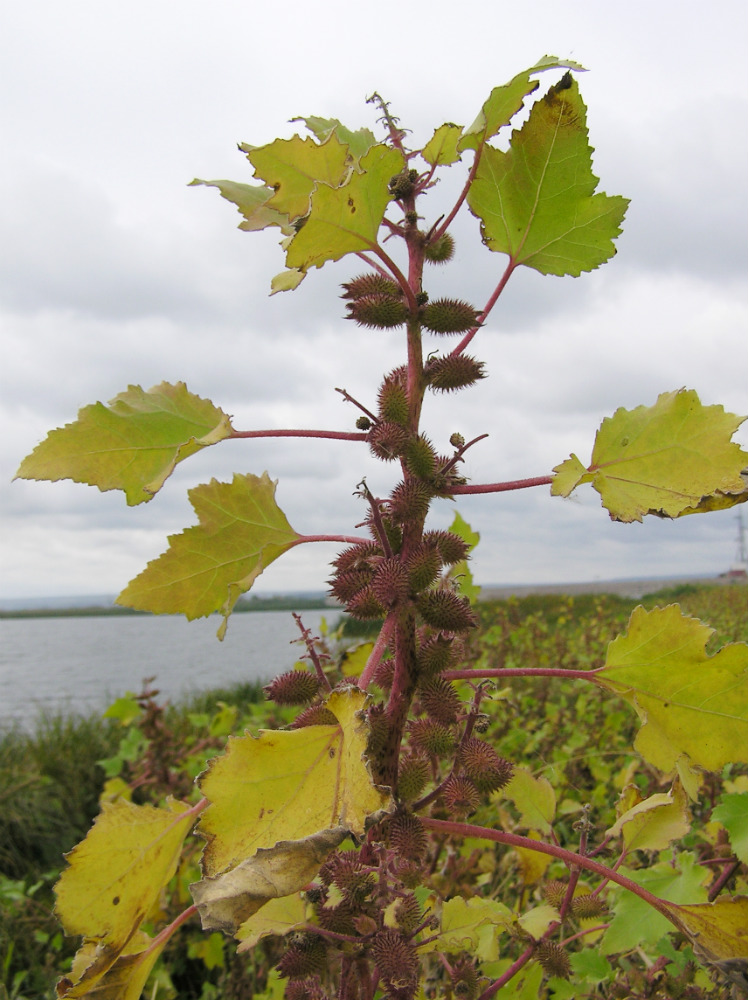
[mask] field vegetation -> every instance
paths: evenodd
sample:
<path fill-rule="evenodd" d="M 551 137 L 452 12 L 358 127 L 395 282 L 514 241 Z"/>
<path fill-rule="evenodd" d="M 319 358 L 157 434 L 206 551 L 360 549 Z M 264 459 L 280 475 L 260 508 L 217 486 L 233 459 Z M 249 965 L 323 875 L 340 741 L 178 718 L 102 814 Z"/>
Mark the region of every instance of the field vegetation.
<path fill-rule="evenodd" d="M 195 799 L 192 780 L 223 747 L 228 734 L 287 726 L 294 712 L 266 701 L 258 684 L 206 693 L 179 707 L 162 704 L 155 686 L 117 700 L 103 717 L 40 718 L 32 734 L 11 730 L 0 735 L 0 997 L 23 1000 L 53 996 L 55 978 L 71 964 L 76 942 L 63 937 L 53 911 L 53 886 L 63 866 L 63 854 L 83 838 L 104 800 L 121 796 L 139 803 L 163 804 L 169 795 Z M 497 679 L 492 698 L 483 700 L 481 726 L 502 756 L 532 762 L 531 777 L 544 780 L 557 805 L 553 831 L 561 843 L 598 840 L 616 823 L 616 804 L 634 788 L 643 799 L 664 791 L 662 775 L 630 749 L 640 723 L 628 706 L 590 685 L 550 677 Z M 536 596 L 477 604 L 482 626 L 466 651 L 468 661 L 491 669 L 536 666 L 589 670 L 602 665 L 608 642 L 624 629 L 636 602 L 648 607 L 678 602 L 683 612 L 701 618 L 715 628 L 714 645 L 748 640 L 748 586 L 681 588 L 635 602 L 610 595 Z M 581 942 L 607 937 L 611 946 L 593 951 L 568 943 L 571 979 L 545 974 L 539 963 L 496 996 L 524 998 L 618 997 L 705 1000 L 730 996 L 710 981 L 683 937 L 647 913 L 636 925 L 636 938 L 630 936 L 632 903 L 609 885 L 599 894 L 595 913 L 585 917 L 581 903 L 576 932 Z M 241 953 L 222 934 L 203 935 L 195 919 L 167 947 L 149 978 L 147 997 L 205 1000 L 281 997 L 285 981 L 275 968 L 283 953 L 272 937 Z M 461 896 L 469 907 L 496 898 L 515 910 L 552 903 L 567 869 L 554 859 L 488 842 L 445 838 L 432 860 L 430 877 L 416 892 L 426 910 L 431 886 L 445 898 Z M 726 826 L 711 817 L 726 798 L 748 794 L 748 771 L 733 766 L 706 777 L 693 811 L 694 824 L 677 849 L 643 852 L 641 864 L 663 889 L 671 871 L 683 889 L 713 899 L 724 886 L 735 893 L 748 892 L 748 867 L 736 855 L 737 837 L 748 838 L 748 820 Z M 175 912 L 152 914 L 155 923 L 174 918 L 198 875 L 199 840 L 193 838 L 162 904 Z M 477 807 L 470 822 L 510 829 L 522 826 L 516 801 L 499 792 Z M 338 628 L 317 643 L 320 658 L 356 658 Z M 496 975 L 509 958 L 501 947 L 493 964 Z M 636 853 L 625 860 L 630 876 L 636 878 Z M 600 858 L 613 865 L 616 856 L 603 850 Z M 586 885 L 582 875 L 576 891 L 583 897 Z"/>

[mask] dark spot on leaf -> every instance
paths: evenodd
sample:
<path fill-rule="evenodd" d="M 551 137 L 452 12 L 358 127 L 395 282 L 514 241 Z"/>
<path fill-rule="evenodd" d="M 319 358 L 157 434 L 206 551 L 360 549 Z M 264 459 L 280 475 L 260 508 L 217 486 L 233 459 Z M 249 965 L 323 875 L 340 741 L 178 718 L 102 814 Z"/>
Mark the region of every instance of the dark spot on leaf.
<path fill-rule="evenodd" d="M 335 756 L 335 750 L 334 748 L 330 748 L 328 752 L 329 756 L 332 760 Z"/>
<path fill-rule="evenodd" d="M 119 904 L 120 902 L 120 898 L 119 896 L 115 896 L 112 901 L 112 904 L 115 906 Z"/>

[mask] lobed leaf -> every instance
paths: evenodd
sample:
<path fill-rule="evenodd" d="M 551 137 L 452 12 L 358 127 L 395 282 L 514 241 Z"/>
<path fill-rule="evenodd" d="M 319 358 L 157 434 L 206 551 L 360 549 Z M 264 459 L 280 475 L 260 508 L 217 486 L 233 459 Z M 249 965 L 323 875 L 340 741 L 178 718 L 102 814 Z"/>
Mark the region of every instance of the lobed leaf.
<path fill-rule="evenodd" d="M 403 169 L 404 161 L 401 152 L 384 144 L 378 144 L 370 148 L 360 162 L 361 172 L 353 172 L 346 183 L 336 188 L 319 186 L 312 195 L 311 210 L 306 222 L 289 244 L 286 259 L 287 267 L 305 270 L 312 266 L 321 267 L 327 261 L 339 259 L 347 253 L 369 250 L 376 245 L 378 230 L 391 197 L 388 187 L 389 179 Z"/>
<path fill-rule="evenodd" d="M 719 405 L 703 406 L 694 390 L 681 390 L 661 394 L 653 407 L 640 406 L 630 411 L 620 408 L 610 417 L 604 419 L 597 433 L 590 466 L 586 469 L 575 455 L 555 468 L 551 494 L 567 497 L 581 483 L 590 482 L 599 493 L 612 519 L 625 522 L 640 521 L 645 513 L 676 517 L 708 508 L 708 500 L 720 501 L 725 507 L 748 498 L 742 472 L 748 464 L 748 454 L 730 439 L 745 418 L 727 412 Z"/>
<path fill-rule="evenodd" d="M 52 431 L 21 464 L 15 478 L 59 481 L 65 479 L 96 486 L 103 491 L 122 489 L 130 506 L 147 502 L 158 492 L 177 464 L 204 448 L 230 437 L 233 432 L 229 417 L 211 402 L 188 391 L 184 382 L 174 384 L 162 383 L 146 391 L 139 386 L 132 386 L 105 405 L 100 402 L 80 409 L 76 421 Z"/>
<path fill-rule="evenodd" d="M 273 188 L 263 185 L 252 185 L 226 180 L 215 180 L 209 181 L 195 178 L 188 186 L 205 186 L 218 188 L 222 197 L 235 205 L 245 219 L 238 227 L 244 231 L 259 231 L 272 226 L 278 226 L 284 234 L 289 235 L 295 232 L 288 216 L 268 204 L 274 194 Z"/>
<path fill-rule="evenodd" d="M 583 71 L 582 65 L 569 61 L 560 61 L 554 56 L 545 56 L 531 68 L 515 75 L 509 83 L 494 88 L 471 126 L 464 130 L 464 136 L 459 140 L 457 150 L 461 152 L 466 149 L 477 149 L 482 143 L 496 135 L 514 116 L 523 106 L 525 97 L 534 92 L 539 86 L 538 81 L 530 80 L 534 74 L 550 69 L 562 68 Z"/>
<path fill-rule="evenodd" d="M 333 692 L 326 703 L 339 724 L 310 726 L 291 731 L 261 731 L 258 737 L 229 737 L 226 755 L 212 759 L 200 781 L 201 792 L 212 802 L 202 815 L 199 831 L 207 840 L 202 862 L 204 879 L 192 887 L 205 926 L 235 930 L 269 899 L 297 892 L 313 877 L 323 860 L 349 833 L 361 838 L 369 821 L 391 805 L 388 792 L 373 785 L 364 757 L 370 727 L 362 712 L 368 697 L 356 687 Z"/>
<path fill-rule="evenodd" d="M 716 969 L 729 981 L 745 990 L 748 986 L 748 897 L 742 896 L 729 899 L 719 899 L 711 903 L 673 906 L 669 907 L 676 923 L 692 944 L 697 957 L 708 966 Z"/>
<path fill-rule="evenodd" d="M 328 119 L 315 116 L 308 117 L 297 117 L 290 120 L 294 123 L 301 121 L 305 123 L 306 127 L 316 136 L 320 143 L 324 143 L 333 133 L 339 140 L 347 145 L 350 154 L 356 162 L 377 142 L 373 133 L 367 128 L 351 130 L 341 124 L 339 120 L 332 118 Z"/>
<path fill-rule="evenodd" d="M 459 160 L 458 144 L 463 134 L 463 127 L 450 123 L 445 123 L 436 129 L 431 139 L 421 151 L 421 157 L 433 166 L 444 165 L 449 165 Z"/>
<path fill-rule="evenodd" d="M 628 631 L 609 644 L 605 665 L 590 675 L 597 684 L 617 694 L 632 704 L 642 723 L 634 746 L 650 763 L 666 772 L 674 770 L 682 756 L 686 755 L 692 765 L 716 772 L 729 762 L 748 762 L 748 645 L 741 643 L 727 645 L 713 656 L 706 655 L 705 646 L 713 630 L 696 619 L 684 616 L 676 604 L 648 612 L 638 606 L 631 615 Z"/>
<path fill-rule="evenodd" d="M 516 766 L 511 780 L 499 794 L 513 802 L 521 814 L 520 825 L 544 833 L 550 833 L 556 810 L 556 797 L 552 786 L 546 778 L 533 776 L 527 768 Z"/>
<path fill-rule="evenodd" d="M 302 139 L 297 135 L 290 139 L 278 139 L 267 145 L 259 147 L 240 145 L 255 170 L 255 176 L 263 181 L 273 192 L 266 205 L 292 220 L 308 215 L 312 193 L 319 184 L 336 187 L 342 183 L 349 168 L 348 147 L 340 141 L 335 132 L 331 132 L 321 145 L 309 137 Z"/>
<path fill-rule="evenodd" d="M 656 851 L 666 849 L 672 841 L 685 836 L 690 830 L 687 796 L 681 784 L 677 781 L 668 793 L 656 793 L 637 803 L 623 813 L 612 827 L 607 831 L 607 835 L 614 837 L 622 836 L 626 850 L 649 850 Z"/>
<path fill-rule="evenodd" d="M 522 130 L 514 130 L 508 152 L 485 146 L 467 198 L 470 209 L 480 220 L 484 243 L 492 250 L 508 254 L 514 265 L 524 264 L 545 274 L 576 276 L 596 268 L 615 254 L 613 240 L 618 234 L 629 200 L 594 192 L 598 181 L 591 168 L 591 148 L 587 142 L 586 111 L 575 82 L 568 73 L 560 83 L 551 89 L 545 97 L 534 104 L 529 117 Z"/>
<path fill-rule="evenodd" d="M 442 904 L 439 934 L 418 948 L 422 952 L 443 952 L 448 954 L 469 951 L 482 961 L 495 961 L 498 957 L 498 935 L 503 931 L 511 930 L 514 924 L 514 917 L 506 905 L 497 900 L 475 897 L 467 899 L 457 896 Z"/>
<path fill-rule="evenodd" d="M 224 637 L 228 619 L 239 597 L 248 591 L 265 568 L 286 551 L 301 537 L 291 527 L 275 500 L 275 485 L 265 472 L 261 477 L 235 474 L 231 483 L 221 483 L 215 480 L 191 489 L 188 494 L 199 519 L 199 524 L 169 537 L 169 548 L 132 581 L 116 599 L 118 604 L 156 613 L 182 613 L 190 620 L 220 611 L 225 619 L 217 632 L 220 639 Z"/>
<path fill-rule="evenodd" d="M 183 842 L 193 823 L 193 816 L 186 805 L 172 801 L 169 808 L 157 808 L 120 799 L 113 802 L 106 802 L 85 839 L 66 856 L 69 866 L 63 872 L 55 888 L 57 913 L 68 934 L 78 934 L 97 939 L 102 945 L 108 965 L 112 965 L 158 900 L 162 889 L 175 873 Z"/>
<path fill-rule="evenodd" d="M 728 832 L 731 846 L 735 854 L 744 864 L 748 864 L 748 792 L 723 794 L 718 804 L 711 814 L 711 820 L 721 823 Z"/>
<path fill-rule="evenodd" d="M 70 975 L 60 980 L 57 985 L 58 1000 L 73 1000 L 73 998 L 94 997 L 98 1000 L 139 1000 L 149 976 L 168 941 L 168 937 L 153 940 L 143 932 L 137 932 L 113 964 L 107 964 L 106 953 L 92 940 L 85 941 L 75 956 Z"/>

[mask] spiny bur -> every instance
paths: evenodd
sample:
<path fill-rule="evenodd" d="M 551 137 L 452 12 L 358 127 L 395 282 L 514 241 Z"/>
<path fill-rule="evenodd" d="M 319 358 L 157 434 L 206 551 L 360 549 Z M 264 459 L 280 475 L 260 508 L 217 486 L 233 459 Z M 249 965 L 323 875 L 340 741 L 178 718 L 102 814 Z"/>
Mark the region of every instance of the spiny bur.
<path fill-rule="evenodd" d="M 427 848 L 427 838 L 425 830 L 419 818 L 411 813 L 405 812 L 395 813 L 387 825 L 387 832 L 389 844 L 401 858 L 412 860 L 418 860 L 422 859 Z"/>
<path fill-rule="evenodd" d="M 477 381 L 486 377 L 484 364 L 467 355 L 460 354 L 431 358 L 425 367 L 424 374 L 432 391 L 439 392 L 450 392 L 471 386 Z"/>
<path fill-rule="evenodd" d="M 441 796 L 445 806 L 451 815 L 457 818 L 466 817 L 477 809 L 481 801 L 481 796 L 473 783 L 466 776 L 452 774 L 442 786 Z"/>
<path fill-rule="evenodd" d="M 263 689 L 267 697 L 280 705 L 302 705 L 312 701 L 318 692 L 320 683 L 317 676 L 306 670 L 291 670 L 280 675 Z"/>
<path fill-rule="evenodd" d="M 424 247 L 424 257 L 427 262 L 434 264 L 445 264 L 453 258 L 455 251 L 455 239 L 448 233 L 444 233 L 435 240 L 429 240 Z"/>
<path fill-rule="evenodd" d="M 419 689 L 419 698 L 422 707 L 431 718 L 448 725 L 455 723 L 462 708 L 462 704 L 453 684 L 437 675 L 425 681 Z"/>
<path fill-rule="evenodd" d="M 417 599 L 417 608 L 426 623 L 440 630 L 452 632 L 462 632 L 477 627 L 478 619 L 467 600 L 450 591 L 441 591 L 431 590 L 420 594 Z"/>
<path fill-rule="evenodd" d="M 429 531 L 424 533 L 423 538 L 424 544 L 435 544 L 445 565 L 453 565 L 463 561 L 467 558 L 469 551 L 468 544 L 459 536 L 449 531 Z"/>
<path fill-rule="evenodd" d="M 399 285 L 393 280 L 378 272 L 369 272 L 361 275 L 340 286 L 345 290 L 341 298 L 355 300 L 373 295 L 384 295 L 395 298 L 402 295 L 402 291 Z"/>
<path fill-rule="evenodd" d="M 566 895 L 568 884 L 560 879 L 554 879 L 547 882 L 543 887 L 543 895 L 546 901 L 551 905 L 557 908 L 561 906 Z"/>
<path fill-rule="evenodd" d="M 466 775 L 473 783 L 480 793 L 489 793 L 497 790 L 508 784 L 511 779 L 514 769 L 512 763 L 500 756 L 490 744 L 477 737 L 469 737 L 460 746 L 458 757 L 459 762 Z"/>
<path fill-rule="evenodd" d="M 394 995 L 400 1000 L 408 1000 L 415 995 L 419 965 L 416 950 L 404 934 L 398 931 L 387 929 L 379 932 L 372 941 L 372 951 L 379 975 L 389 991 L 397 991 Z"/>
<path fill-rule="evenodd" d="M 432 498 L 432 492 L 426 483 L 417 479 L 408 479 L 396 485 L 391 494 L 389 500 L 390 516 L 399 524 L 422 521 L 427 515 Z"/>
<path fill-rule="evenodd" d="M 322 703 L 309 706 L 299 713 L 291 724 L 291 728 L 297 729 L 313 725 L 339 725 L 338 718 Z"/>
<path fill-rule="evenodd" d="M 435 582 L 441 568 L 441 562 L 436 548 L 425 546 L 420 546 L 408 559 L 406 565 L 411 590 L 415 593 L 425 589 Z"/>
<path fill-rule="evenodd" d="M 383 421 L 373 427 L 368 436 L 369 447 L 375 456 L 385 461 L 393 461 L 403 454 L 409 446 L 409 436 L 407 430 L 401 425 L 392 421 Z"/>
<path fill-rule="evenodd" d="M 571 902 L 571 913 L 578 919 L 582 919 L 594 917 L 601 915 L 606 909 L 605 903 L 597 896 L 590 893 L 585 893 L 574 897 Z"/>
<path fill-rule="evenodd" d="M 567 952 L 557 944 L 547 939 L 543 939 L 537 943 L 534 954 L 536 959 L 548 976 L 568 979 L 571 972 L 571 965 Z"/>
<path fill-rule="evenodd" d="M 346 318 L 354 320 L 358 325 L 369 328 L 382 329 L 390 329 L 404 325 L 408 317 L 408 307 L 402 299 L 380 294 L 375 294 L 360 298 L 348 303 L 347 307 L 348 311 Z"/>
<path fill-rule="evenodd" d="M 378 394 L 378 408 L 380 421 L 390 421 L 406 427 L 409 416 L 409 406 L 406 388 L 399 378 L 388 377 L 383 381 Z"/>
<path fill-rule="evenodd" d="M 401 755 L 398 774 L 397 789 L 398 798 L 405 802 L 412 802 L 420 796 L 430 779 L 430 767 L 427 759 L 422 753 L 410 751 Z"/>
<path fill-rule="evenodd" d="M 403 450 L 406 464 L 409 471 L 412 475 L 428 481 L 434 474 L 436 470 L 436 454 L 431 444 L 425 436 L 421 435 L 409 440 Z"/>
<path fill-rule="evenodd" d="M 480 314 L 475 308 L 462 300 L 450 299 L 439 299 L 425 305 L 422 309 L 420 315 L 422 325 L 432 333 L 447 335 L 465 332 L 480 325 L 478 318 Z"/>
<path fill-rule="evenodd" d="M 378 567 L 374 575 L 371 585 L 372 591 L 379 602 L 386 608 L 393 608 L 405 601 L 409 594 L 410 586 L 407 568 L 399 558 L 393 557 L 388 559 L 384 559 Z"/>
<path fill-rule="evenodd" d="M 411 745 L 432 756 L 439 757 L 447 757 L 453 753 L 456 745 L 456 739 L 452 730 L 445 724 L 431 718 L 414 720 L 410 724 L 409 729 Z"/>

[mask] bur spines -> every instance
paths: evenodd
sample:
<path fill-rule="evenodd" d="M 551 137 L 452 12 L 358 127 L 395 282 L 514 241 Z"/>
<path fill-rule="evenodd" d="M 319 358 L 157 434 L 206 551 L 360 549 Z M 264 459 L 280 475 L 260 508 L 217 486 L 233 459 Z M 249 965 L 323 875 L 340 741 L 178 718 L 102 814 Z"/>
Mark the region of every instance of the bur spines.
<path fill-rule="evenodd" d="M 433 333 L 445 335 L 461 333 L 480 325 L 478 318 L 480 314 L 473 306 L 461 300 L 444 298 L 430 302 L 421 308 L 421 322 L 424 327 Z"/>
<path fill-rule="evenodd" d="M 378 272 L 369 272 L 358 276 L 350 281 L 340 286 L 345 290 L 341 298 L 355 300 L 372 295 L 386 295 L 392 297 L 399 297 L 402 293 L 400 286 L 393 280 Z"/>
<path fill-rule="evenodd" d="M 485 378 L 485 365 L 468 355 L 460 354 L 433 358 L 426 364 L 424 372 L 430 388 L 436 392 L 447 392 L 454 391 L 471 386 L 481 379 Z"/>
<path fill-rule="evenodd" d="M 512 763 L 500 756 L 489 743 L 477 737 L 470 736 L 460 746 L 458 757 L 459 762 L 466 775 L 481 793 L 489 793 L 504 787 L 511 779 L 514 769 Z"/>
<path fill-rule="evenodd" d="M 469 548 L 466 542 L 459 536 L 451 532 L 441 530 L 425 532 L 423 536 L 423 544 L 435 544 L 444 564 L 448 566 L 461 562 L 468 557 Z"/>
<path fill-rule="evenodd" d="M 557 944 L 547 939 L 543 939 L 537 943 L 534 954 L 537 960 L 547 975 L 568 979 L 571 972 L 571 965 L 567 952 Z"/>
<path fill-rule="evenodd" d="M 368 435 L 368 441 L 371 451 L 379 458 L 385 461 L 393 461 L 406 452 L 406 449 L 410 447 L 410 440 L 408 432 L 403 426 L 393 421 L 383 421 L 374 426 Z"/>
<path fill-rule="evenodd" d="M 352 319 L 360 326 L 377 329 L 391 329 L 404 325 L 408 317 L 408 308 L 403 299 L 381 294 L 372 294 L 349 302 L 347 306 L 348 312 L 347 319 Z"/>
<path fill-rule="evenodd" d="M 413 861 L 423 859 L 427 846 L 427 838 L 425 830 L 419 818 L 410 812 L 401 812 L 394 815 L 390 820 L 387 827 L 388 840 L 390 845 L 401 858 Z"/>
<path fill-rule="evenodd" d="M 291 670 L 280 675 L 263 689 L 267 698 L 274 701 L 280 705 L 302 705 L 312 701 L 319 691 L 320 682 L 317 676 L 306 670 Z"/>
<path fill-rule="evenodd" d="M 420 594 L 417 599 L 417 606 L 420 613 L 426 623 L 440 630 L 451 632 L 463 632 L 477 627 L 478 619 L 467 600 L 450 591 L 444 590 L 431 590 Z"/>
<path fill-rule="evenodd" d="M 424 259 L 430 263 L 438 265 L 449 262 L 453 258 L 455 250 L 455 239 L 448 233 L 444 233 L 436 239 L 426 243 L 424 249 Z"/>
<path fill-rule="evenodd" d="M 452 683 L 437 675 L 427 680 L 419 689 L 419 696 L 422 707 L 430 717 L 447 725 L 454 724 L 461 709 L 462 704 L 455 688 Z"/>
<path fill-rule="evenodd" d="M 428 760 L 420 753 L 411 751 L 402 754 L 399 765 L 397 789 L 398 796 L 402 801 L 411 802 L 418 798 L 430 780 L 430 770 Z"/>

